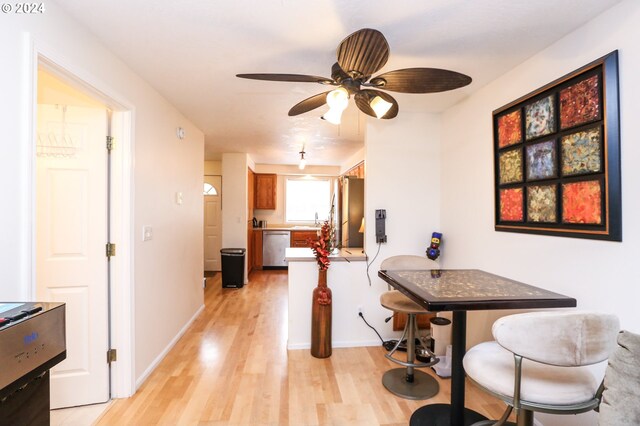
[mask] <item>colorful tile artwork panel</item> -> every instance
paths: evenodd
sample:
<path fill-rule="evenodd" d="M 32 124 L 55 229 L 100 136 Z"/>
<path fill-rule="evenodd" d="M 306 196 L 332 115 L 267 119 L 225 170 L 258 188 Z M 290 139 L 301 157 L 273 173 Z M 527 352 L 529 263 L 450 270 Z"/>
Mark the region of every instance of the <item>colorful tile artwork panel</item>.
<path fill-rule="evenodd" d="M 556 127 L 555 118 L 554 95 L 551 95 L 526 106 L 525 108 L 526 139 L 529 140 L 555 132 Z"/>
<path fill-rule="evenodd" d="M 596 172 L 600 172 L 602 167 L 601 135 L 599 127 L 585 131 L 576 133 L 566 136 L 561 139 L 562 164 L 562 176 L 569 176 Z"/>
<path fill-rule="evenodd" d="M 527 189 L 527 217 L 529 222 L 537 222 L 552 223 L 557 221 L 557 195 L 556 185 L 547 185 L 543 186 L 529 186 Z"/>
<path fill-rule="evenodd" d="M 599 180 L 567 183 L 562 185 L 562 220 L 564 223 L 577 224 L 591 224 L 598 225 L 602 224 L 602 188 Z"/>
<path fill-rule="evenodd" d="M 523 221 L 524 216 L 523 213 L 523 188 L 511 188 L 509 189 L 504 189 L 500 190 L 500 219 L 503 221 Z"/>
<path fill-rule="evenodd" d="M 600 119 L 599 79 L 597 74 L 574 85 L 568 87 L 560 92 L 560 125 L 561 129 L 565 129 Z"/>
<path fill-rule="evenodd" d="M 556 160 L 556 146 L 555 141 L 548 141 L 536 144 L 526 147 L 527 180 L 536 180 L 555 177 L 557 173 Z"/>
<path fill-rule="evenodd" d="M 513 112 L 502 116 L 498 118 L 498 142 L 499 148 L 503 148 L 518 143 L 522 141 L 522 134 L 521 123 L 522 121 L 520 109 Z"/>
<path fill-rule="evenodd" d="M 504 184 L 518 182 L 522 182 L 523 178 L 523 172 L 522 149 L 516 149 L 501 153 L 499 157 L 499 178 L 500 184 Z"/>

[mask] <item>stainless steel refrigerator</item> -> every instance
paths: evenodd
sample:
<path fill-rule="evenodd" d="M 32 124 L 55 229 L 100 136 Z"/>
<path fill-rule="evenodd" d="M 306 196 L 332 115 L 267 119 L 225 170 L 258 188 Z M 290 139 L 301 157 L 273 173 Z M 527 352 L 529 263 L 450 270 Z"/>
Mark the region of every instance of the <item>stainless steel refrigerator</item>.
<path fill-rule="evenodd" d="M 359 232 L 363 222 L 364 212 L 364 179 L 353 177 L 345 177 L 342 182 L 342 191 L 340 207 L 341 237 L 341 241 L 342 247 L 363 247 L 363 233 Z"/>

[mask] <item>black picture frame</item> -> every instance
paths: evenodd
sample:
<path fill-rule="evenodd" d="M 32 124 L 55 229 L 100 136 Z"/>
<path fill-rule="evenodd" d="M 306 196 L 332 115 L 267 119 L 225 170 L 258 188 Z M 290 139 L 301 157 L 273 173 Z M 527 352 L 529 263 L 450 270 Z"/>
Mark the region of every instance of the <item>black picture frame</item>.
<path fill-rule="evenodd" d="M 527 233 L 615 241 L 622 241 L 620 141 L 618 66 L 618 51 L 616 50 L 494 111 L 493 115 L 495 231 Z M 519 150 L 522 155 L 508 155 Z"/>

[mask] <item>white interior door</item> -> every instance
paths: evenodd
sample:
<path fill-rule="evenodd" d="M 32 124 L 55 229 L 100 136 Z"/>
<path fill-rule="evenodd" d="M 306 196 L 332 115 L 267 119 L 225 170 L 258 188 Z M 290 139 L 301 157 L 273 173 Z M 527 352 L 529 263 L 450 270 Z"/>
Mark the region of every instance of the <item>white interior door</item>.
<path fill-rule="evenodd" d="M 205 187 L 209 184 L 216 192 L 210 191 L 204 197 L 204 271 L 221 271 L 221 257 L 220 253 L 221 245 L 221 186 L 221 176 L 205 176 Z"/>
<path fill-rule="evenodd" d="M 56 105 L 38 104 L 36 201 L 36 291 L 38 300 L 62 302 L 66 303 L 66 322 L 67 358 L 51 370 L 51 408 L 58 408 L 104 402 L 109 399 L 109 370 L 105 355 L 108 349 L 107 262 L 105 247 L 107 231 L 106 168 L 107 154 L 105 145 L 107 118 L 105 109 Z"/>

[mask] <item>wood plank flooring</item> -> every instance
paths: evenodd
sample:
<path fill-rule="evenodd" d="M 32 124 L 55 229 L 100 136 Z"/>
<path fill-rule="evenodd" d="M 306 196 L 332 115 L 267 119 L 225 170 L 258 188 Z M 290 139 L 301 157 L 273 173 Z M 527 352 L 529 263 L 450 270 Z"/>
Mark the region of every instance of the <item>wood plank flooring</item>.
<path fill-rule="evenodd" d="M 287 271 L 258 271 L 251 274 L 250 283 L 241 289 L 221 289 L 220 274 L 207 279 L 204 311 L 133 397 L 115 401 L 96 424 L 101 425 L 197 425 L 202 426 L 225 425 L 407 425 L 412 412 L 424 404 L 449 402 L 450 394 L 449 379 L 438 379 L 441 387 L 439 394 L 427 401 L 410 401 L 392 395 L 380 384 L 384 371 L 397 366 L 384 358 L 384 349 L 380 347 L 334 349 L 329 359 L 314 359 L 307 350 L 287 350 Z M 499 417 L 504 407 L 502 403 L 467 384 L 467 406 L 493 418 Z M 312 303 L 307 299 L 299 303 Z"/>

